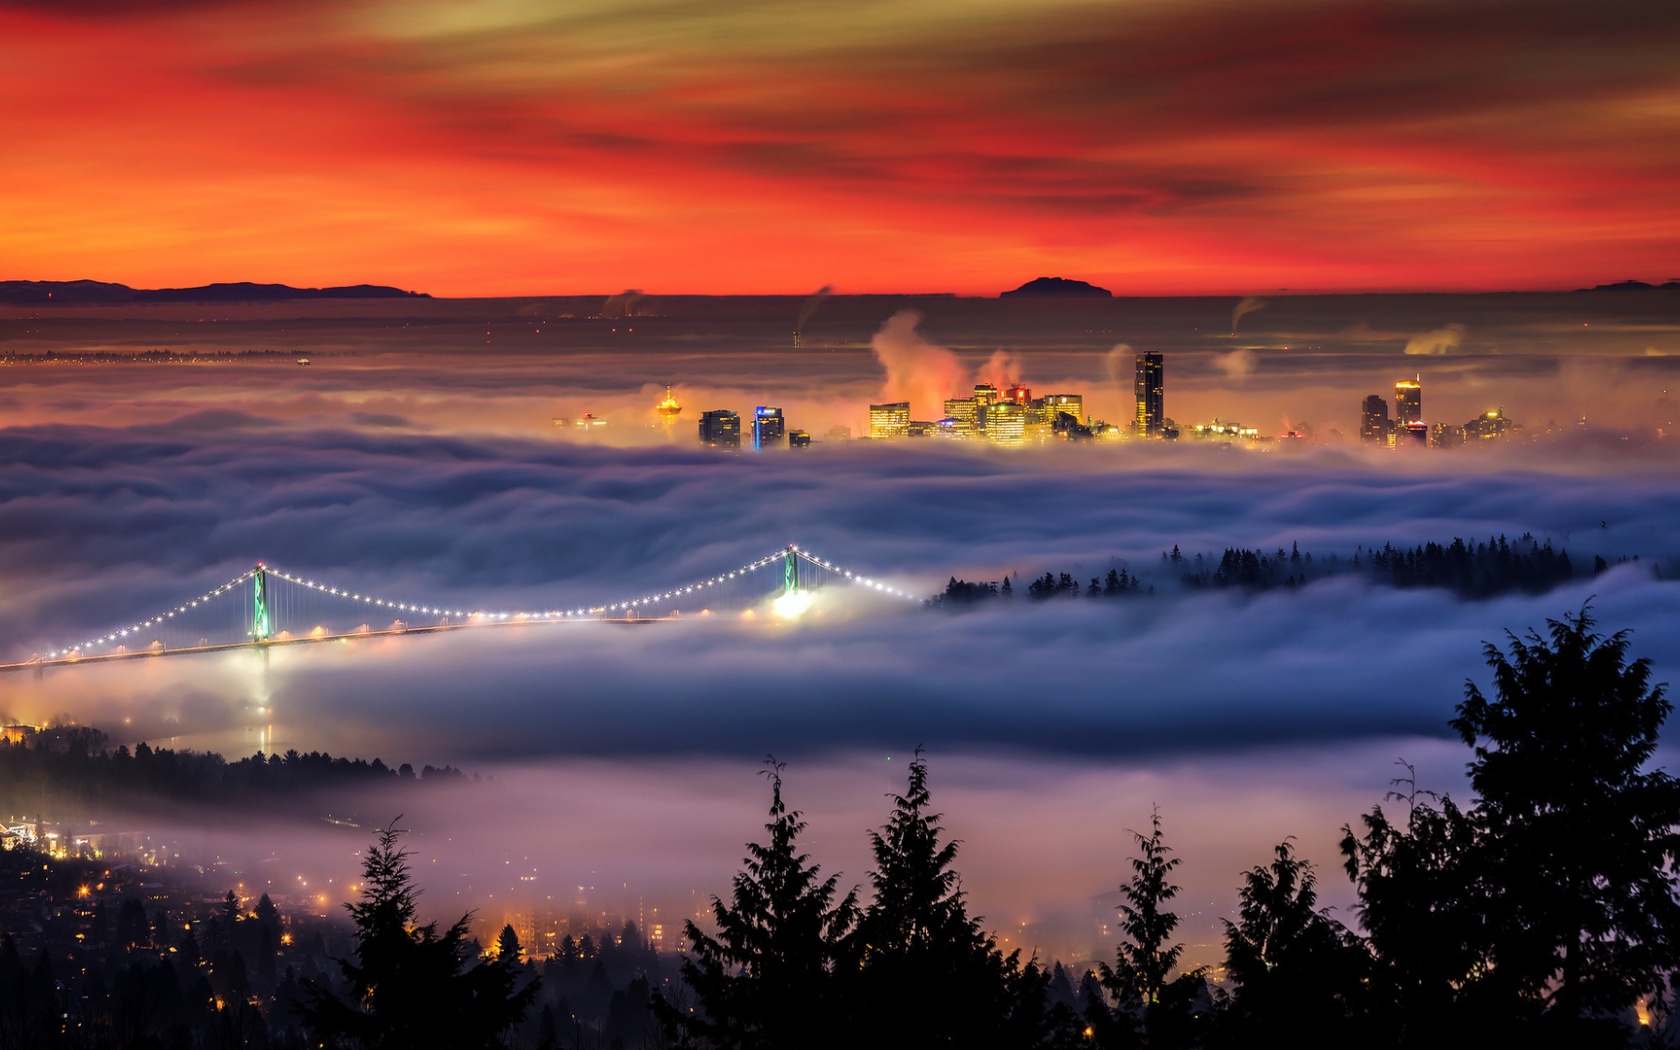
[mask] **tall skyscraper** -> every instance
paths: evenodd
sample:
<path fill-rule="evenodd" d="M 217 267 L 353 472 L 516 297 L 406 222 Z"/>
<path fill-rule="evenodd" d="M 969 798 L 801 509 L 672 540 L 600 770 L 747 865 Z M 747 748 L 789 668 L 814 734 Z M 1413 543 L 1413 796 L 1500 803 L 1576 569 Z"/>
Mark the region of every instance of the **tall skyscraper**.
<path fill-rule="evenodd" d="M 1403 428 L 1409 424 L 1422 422 L 1423 418 L 1421 410 L 1421 381 L 1419 376 L 1412 381 L 1398 381 L 1395 386 L 1395 409 L 1396 423 Z"/>
<path fill-rule="evenodd" d="M 1134 429 L 1139 436 L 1162 436 L 1164 424 L 1164 376 L 1163 355 L 1159 353 L 1142 353 L 1136 357 L 1136 416 Z"/>
<path fill-rule="evenodd" d="M 700 442 L 711 447 L 734 449 L 739 449 L 741 440 L 740 419 L 737 413 L 731 410 L 714 410 L 703 413 L 699 421 L 698 428 Z"/>
<path fill-rule="evenodd" d="M 1373 394 L 1365 397 L 1362 403 L 1360 434 L 1362 440 L 1370 442 L 1385 442 L 1391 429 L 1388 413 L 1387 401 L 1380 395 Z"/>
<path fill-rule="evenodd" d="M 785 432 L 785 423 L 781 407 L 758 406 L 755 411 L 753 426 L 753 445 L 756 450 L 782 444 Z"/>

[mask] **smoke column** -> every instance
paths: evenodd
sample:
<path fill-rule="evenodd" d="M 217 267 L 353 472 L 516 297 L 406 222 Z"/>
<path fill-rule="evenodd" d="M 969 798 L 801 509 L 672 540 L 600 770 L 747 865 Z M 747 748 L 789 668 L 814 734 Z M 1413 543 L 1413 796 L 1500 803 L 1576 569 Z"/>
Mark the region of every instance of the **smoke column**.
<path fill-rule="evenodd" d="M 976 382 L 989 384 L 1002 390 L 1017 385 L 1022 371 L 1019 362 L 1006 351 L 1000 350 L 993 352 L 990 358 L 976 373 Z"/>
<path fill-rule="evenodd" d="M 628 289 L 620 293 L 607 298 L 600 309 L 599 315 L 604 318 L 630 317 L 634 304 L 643 297 L 643 293 L 635 289 Z"/>
<path fill-rule="evenodd" d="M 923 315 L 913 310 L 903 310 L 893 315 L 872 338 L 872 349 L 887 373 L 881 395 L 881 402 L 909 401 L 913 419 L 918 412 L 942 414 L 944 400 L 961 391 L 968 373 L 952 351 L 926 341 L 916 329 Z"/>
<path fill-rule="evenodd" d="M 1250 296 L 1242 298 L 1233 309 L 1231 323 L 1231 336 L 1235 336 L 1240 320 L 1245 315 L 1265 308 L 1267 304 L 1264 299 Z"/>
<path fill-rule="evenodd" d="M 802 331 L 805 324 L 821 305 L 833 292 L 832 285 L 824 285 L 806 299 L 801 307 L 795 329 L 796 333 Z"/>
<path fill-rule="evenodd" d="M 1461 342 L 1465 333 L 1465 328 L 1462 324 L 1450 323 L 1440 328 L 1414 335 L 1407 343 L 1404 353 L 1408 355 L 1444 355 L 1457 348 Z"/>

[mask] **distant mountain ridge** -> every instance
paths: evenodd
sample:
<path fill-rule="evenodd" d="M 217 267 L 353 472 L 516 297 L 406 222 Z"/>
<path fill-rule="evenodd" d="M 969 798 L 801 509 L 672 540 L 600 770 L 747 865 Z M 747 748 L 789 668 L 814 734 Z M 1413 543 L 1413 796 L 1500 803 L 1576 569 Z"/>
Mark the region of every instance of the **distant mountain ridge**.
<path fill-rule="evenodd" d="M 402 290 L 393 287 L 364 284 L 319 288 L 298 288 L 282 284 L 261 284 L 249 282 L 216 283 L 191 288 L 136 289 L 124 284 L 89 280 L 65 281 L 0 280 L 0 302 L 31 304 L 169 303 L 202 302 L 219 303 L 330 299 L 431 298 L 429 294 Z"/>

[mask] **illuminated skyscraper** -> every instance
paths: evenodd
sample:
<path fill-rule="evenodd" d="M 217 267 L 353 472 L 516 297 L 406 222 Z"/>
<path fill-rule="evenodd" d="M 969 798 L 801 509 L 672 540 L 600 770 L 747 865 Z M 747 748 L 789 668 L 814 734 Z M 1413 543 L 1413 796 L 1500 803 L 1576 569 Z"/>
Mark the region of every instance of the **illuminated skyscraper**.
<path fill-rule="evenodd" d="M 718 448 L 739 449 L 741 440 L 740 419 L 737 413 L 731 410 L 714 410 L 703 413 L 698 424 L 699 439 L 702 444 Z"/>
<path fill-rule="evenodd" d="M 1365 397 L 1362 403 L 1360 434 L 1362 440 L 1370 442 L 1385 442 L 1391 429 L 1388 413 L 1388 404 L 1382 396 L 1373 394 Z"/>
<path fill-rule="evenodd" d="M 1522 428 L 1505 416 L 1501 407 L 1488 411 L 1466 423 L 1463 430 L 1467 442 L 1495 440 L 1505 437 L 1509 432 Z"/>
<path fill-rule="evenodd" d="M 1135 383 L 1136 407 L 1135 432 L 1140 436 L 1162 436 L 1164 424 L 1164 374 L 1163 355 L 1156 353 L 1142 353 L 1136 357 L 1136 379 Z"/>
<path fill-rule="evenodd" d="M 982 413 L 985 436 L 991 442 L 1002 445 L 1021 446 L 1024 442 L 1026 407 L 1013 401 L 1006 400 L 987 406 Z"/>
<path fill-rule="evenodd" d="M 1071 416 L 1078 422 L 1083 423 L 1085 419 L 1083 404 L 1083 396 L 1079 394 L 1052 394 L 1043 396 L 1041 405 L 1048 423 L 1054 423 L 1056 414 L 1063 413 Z"/>
<path fill-rule="evenodd" d="M 785 424 L 782 409 L 778 407 L 758 406 L 755 411 L 753 426 L 753 444 L 755 449 L 761 449 L 782 443 L 785 435 Z"/>
<path fill-rule="evenodd" d="M 1412 381 L 1398 381 L 1395 387 L 1395 414 L 1397 426 L 1403 427 L 1416 423 L 1422 422 L 1421 401 L 1421 386 L 1420 376 Z"/>
<path fill-rule="evenodd" d="M 954 398 L 945 400 L 944 406 L 945 416 L 954 421 L 952 432 L 966 436 L 979 430 L 979 407 L 975 398 Z"/>
<path fill-rule="evenodd" d="M 908 402 L 873 404 L 869 405 L 871 437 L 877 440 L 901 438 L 907 436 L 910 424 L 910 410 Z"/>

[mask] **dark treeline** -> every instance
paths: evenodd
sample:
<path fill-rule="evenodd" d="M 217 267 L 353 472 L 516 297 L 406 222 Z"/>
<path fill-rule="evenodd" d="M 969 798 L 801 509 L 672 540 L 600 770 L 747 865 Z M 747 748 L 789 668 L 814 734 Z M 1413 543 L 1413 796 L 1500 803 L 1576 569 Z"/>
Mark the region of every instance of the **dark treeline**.
<path fill-rule="evenodd" d="M 1241 878 L 1237 913 L 1226 919 L 1224 977 L 1216 984 L 1205 967 L 1184 967 L 1174 904 L 1176 867 L 1158 811 L 1133 839 L 1137 851 L 1121 884 L 1116 955 L 1074 981 L 1064 969 L 1000 950 L 967 907 L 953 863 L 958 843 L 944 840 L 919 751 L 887 823 L 870 836 L 875 856 L 867 900 L 820 871 L 798 844 L 807 825 L 783 800 L 782 766 L 770 765 L 771 806 L 765 841 L 751 844 L 728 899 L 714 898 L 711 933 L 690 922 L 681 989 L 653 1002 L 676 1045 L 725 1048 L 857 1047 L 1154 1048 L 1158 1050 L 1295 1045 L 1410 1048 L 1666 1046 L 1680 958 L 1680 782 L 1648 766 L 1670 706 L 1645 660 L 1626 662 L 1626 633 L 1601 637 L 1586 609 L 1485 653 L 1494 672 L 1492 697 L 1470 684 L 1451 727 L 1473 750 L 1469 807 L 1400 780 L 1405 789 L 1343 829 L 1342 864 L 1357 893 L 1357 930 L 1318 905 L 1318 870 L 1286 840 Z"/>
<path fill-rule="evenodd" d="M 125 744 L 112 749 L 106 733 L 85 725 L 46 728 L 17 743 L 0 740 L 0 797 L 8 800 L 8 808 L 54 821 L 66 807 L 137 809 L 155 803 L 234 806 L 260 799 L 266 803 L 289 798 L 305 799 L 320 792 L 407 781 L 459 781 L 464 775 L 452 766 L 425 766 L 417 772 L 406 763 L 392 769 L 379 759 L 343 758 L 320 752 L 256 755 L 231 761 L 214 752 L 179 751 L 139 744 L 131 751 Z"/>
<path fill-rule="evenodd" d="M 1152 584 L 1146 587 L 1141 580 L 1123 568 L 1110 569 L 1105 578 L 1092 577 L 1084 588 L 1072 574 L 1064 572 L 1059 575 L 1049 572 L 1029 582 L 1025 590 L 1026 599 L 1035 602 L 1064 597 L 1116 598 L 1155 593 Z M 969 605 L 992 599 L 1010 599 L 1014 597 L 1014 584 L 1008 577 L 1000 582 L 968 582 L 951 577 L 944 592 L 930 598 L 926 604 L 933 607 L 951 607 Z"/>
<path fill-rule="evenodd" d="M 410 869 L 393 823 L 367 852 L 351 932 L 284 920 L 266 897 L 249 907 L 231 893 L 216 907 L 143 904 L 138 894 L 77 910 L 76 882 L 121 877 L 12 850 L 0 856 L 0 901 L 9 919 L 0 947 L 0 1048 L 410 1047 L 559 1050 L 672 1047 L 760 1050 L 956 1047 L 980 1050 L 1208 1050 L 1295 1045 L 1429 1050 L 1671 1046 L 1680 946 L 1680 782 L 1649 765 L 1671 706 L 1645 659 L 1627 661 L 1627 632 L 1603 636 L 1586 610 L 1485 650 L 1493 686 L 1468 685 L 1450 727 L 1471 750 L 1469 805 L 1420 789 L 1409 774 L 1387 800 L 1343 827 L 1340 862 L 1357 895 L 1347 923 L 1318 903 L 1319 870 L 1286 839 L 1239 878 L 1236 913 L 1226 918 L 1222 975 L 1183 957 L 1176 910 L 1178 867 L 1159 810 L 1131 837 L 1135 852 L 1121 878 L 1113 957 L 1075 972 L 1020 951 L 1005 953 L 970 911 L 919 748 L 884 823 L 868 834 L 873 861 L 866 883 L 848 888 L 801 848 L 807 822 L 784 800 L 784 766 L 768 762 L 769 818 L 726 896 L 713 897 L 707 924 L 685 923 L 686 949 L 674 968 L 634 928 L 564 939 L 541 965 L 528 960 L 511 926 L 485 951 L 467 936 L 468 915 L 448 927 L 418 921 Z M 57 901 L 80 923 L 22 952 L 13 925 Z"/>
<path fill-rule="evenodd" d="M 1177 545 L 1161 555 L 1161 571 L 1187 589 L 1238 589 L 1252 591 L 1298 587 L 1314 581 L 1344 575 L 1399 588 L 1433 588 L 1449 590 L 1461 598 L 1480 599 L 1518 591 L 1537 595 L 1576 578 L 1577 571 L 1567 552 L 1526 533 L 1514 541 L 1502 535 L 1480 542 L 1454 538 L 1448 545 L 1432 542 L 1409 548 L 1359 548 L 1347 560 L 1335 554 L 1316 558 L 1293 544 L 1289 550 L 1226 548 L 1216 560 L 1211 554 L 1184 555 Z M 1028 584 L 1025 596 L 1037 601 L 1066 597 L 1106 598 L 1155 594 L 1155 587 L 1124 568 L 1117 568 L 1083 586 L 1073 573 L 1047 573 Z M 944 592 L 927 600 L 932 607 L 958 607 L 1015 596 L 1013 582 L 971 582 L 951 577 Z M 1596 555 L 1591 570 L 1594 575 L 1606 571 L 1611 563 Z M 1616 564 L 1640 560 L 1624 556 Z"/>

